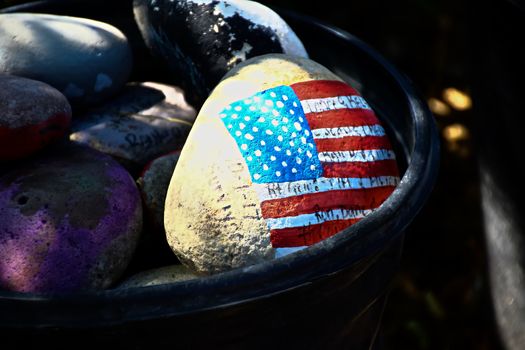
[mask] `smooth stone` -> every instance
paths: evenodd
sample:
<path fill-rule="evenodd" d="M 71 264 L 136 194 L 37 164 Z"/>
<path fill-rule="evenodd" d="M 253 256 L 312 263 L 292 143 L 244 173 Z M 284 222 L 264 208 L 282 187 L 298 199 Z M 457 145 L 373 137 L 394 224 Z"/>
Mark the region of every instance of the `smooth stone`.
<path fill-rule="evenodd" d="M 72 104 L 90 105 L 99 103 L 119 91 L 128 80 L 132 66 L 132 54 L 127 39 L 121 31 L 108 24 L 88 19 L 56 15 L 27 13 L 0 14 L 0 72 L 17 75 L 45 82 L 62 92 Z"/>
<path fill-rule="evenodd" d="M 148 221 L 151 221 L 153 228 L 164 231 L 164 212 L 166 195 L 170 181 L 180 155 L 180 151 L 177 151 L 161 156 L 155 159 L 146 166 L 141 175 L 137 181 L 138 186 L 142 196 L 145 211 Z"/>
<path fill-rule="evenodd" d="M 47 145 L 63 137 L 69 129 L 71 121 L 71 108 L 65 96 L 53 87 L 41 82 L 11 75 L 0 74 L 0 161 L 19 159 L 29 155 L 41 149 Z"/>
<path fill-rule="evenodd" d="M 242 0 L 134 0 L 134 11 L 136 20 L 146 43 L 156 55 L 165 59 L 175 77 L 182 77 L 185 90 L 193 92 L 191 99 L 199 107 L 209 93 L 226 73 L 237 64 L 249 58 L 268 53 L 283 53 L 307 57 L 307 53 L 301 41 L 284 20 L 271 9 L 257 2 Z"/>
<path fill-rule="evenodd" d="M 86 147 L 75 146 L 70 144 L 68 148 L 54 149 L 0 177 L 0 260 L 0 287 L 11 291 L 45 293 L 71 293 L 108 288 L 120 278 L 130 262 L 136 247 L 142 227 L 142 209 L 140 195 L 134 181 L 127 171 L 110 157 Z"/>
<path fill-rule="evenodd" d="M 142 168 L 146 163 L 163 154 L 182 148 L 183 145 L 196 117 L 196 111 L 185 100 L 183 91 L 177 87 L 149 82 L 143 83 L 130 83 L 125 88 L 116 98 L 74 119 L 70 139 L 77 143 L 87 145 L 104 153 L 111 155 L 121 162 L 136 164 Z"/>
<path fill-rule="evenodd" d="M 186 267 L 182 265 L 171 265 L 168 266 L 152 269 L 138 273 L 127 279 L 117 286 L 117 289 L 126 289 L 131 288 L 152 286 L 190 280 L 199 278 L 199 276 L 191 271 Z"/>
<path fill-rule="evenodd" d="M 250 59 L 232 69 L 218 85 L 202 107 L 177 164 L 168 191 L 165 206 L 165 226 L 167 240 L 179 260 L 195 271 L 213 273 L 262 262 L 294 252 L 339 232 L 369 213 L 387 198 L 399 181 L 397 165 L 386 135 L 360 138 L 365 133 L 384 132 L 377 117 L 358 93 L 326 68 L 311 60 L 294 56 L 271 54 Z M 366 151 L 374 148 L 374 142 L 388 149 L 377 153 Z M 329 144 L 320 139 L 332 133 L 336 136 Z M 338 109 L 336 115 L 310 112 Z M 318 150 L 319 144 L 327 150 L 337 146 L 333 153 Z M 340 96 L 327 102 L 313 99 Z M 367 126 L 355 130 L 351 126 L 360 123 Z M 322 129 L 323 123 L 334 128 Z M 208 140 L 213 140 L 213 147 L 209 146 Z M 302 104 L 297 94 L 302 94 Z M 325 199 L 318 199 L 322 193 Z"/>

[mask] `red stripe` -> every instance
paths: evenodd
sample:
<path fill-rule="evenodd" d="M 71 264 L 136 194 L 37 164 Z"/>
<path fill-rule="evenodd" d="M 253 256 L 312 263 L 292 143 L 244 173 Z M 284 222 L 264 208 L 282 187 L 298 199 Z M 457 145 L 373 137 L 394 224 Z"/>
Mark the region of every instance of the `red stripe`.
<path fill-rule="evenodd" d="M 262 215 L 265 219 L 270 218 L 279 218 L 304 214 L 309 214 L 321 211 L 326 211 L 334 209 L 362 210 L 376 208 L 382 204 L 394 190 L 393 186 L 362 189 L 338 190 L 316 193 L 305 194 L 296 196 L 263 201 L 261 204 Z"/>
<path fill-rule="evenodd" d="M 399 176 L 399 171 L 395 160 L 380 160 L 382 161 L 366 162 L 352 162 L 330 163 L 323 162 L 323 176 L 328 177 L 340 177 L 344 178 L 346 177 L 350 178 L 388 176 Z"/>
<path fill-rule="evenodd" d="M 361 150 L 384 149 L 392 149 L 391 145 L 387 137 L 383 136 L 373 136 L 361 137 L 358 136 L 354 137 L 347 137 L 331 139 L 315 139 L 316 148 L 318 152 L 327 152 L 348 151 Z"/>
<path fill-rule="evenodd" d="M 300 100 L 318 98 L 332 97 L 336 96 L 359 95 L 357 91 L 345 83 L 346 82 L 327 80 L 312 80 L 309 81 L 297 83 L 290 85 L 299 99 Z"/>
<path fill-rule="evenodd" d="M 330 221 L 318 224 L 302 227 L 280 229 L 270 230 L 270 236 L 272 247 L 276 248 L 285 247 L 289 247 L 306 246 L 314 244 L 322 240 L 332 236 L 360 220 L 361 219 L 352 219 L 348 220 L 342 220 Z"/>
<path fill-rule="evenodd" d="M 24 157 L 63 137 L 69 130 L 71 122 L 71 112 L 67 113 L 58 113 L 37 124 L 27 125 L 16 128 L 11 128 L 0 125 L 0 162 L 4 160 L 12 160 Z"/>
<path fill-rule="evenodd" d="M 316 113 L 310 113 L 306 114 L 306 118 L 311 129 L 340 127 L 345 126 L 360 126 L 380 124 L 378 119 L 372 110 L 366 109 L 337 109 L 328 111 Z"/>
<path fill-rule="evenodd" d="M 394 186 L 388 186 L 370 189 L 344 190 L 337 190 L 320 193 L 305 194 L 280 199 L 268 200 L 261 203 L 262 214 L 264 218 L 279 218 L 303 214 L 307 214 L 334 209 L 369 209 L 378 207 L 393 192 Z M 336 220 L 304 227 L 276 229 L 270 231 L 270 236 L 273 248 L 312 245 L 341 231 L 360 219 L 349 220 Z M 311 129 L 344 127 L 345 126 L 355 126 L 376 125 L 380 123 L 372 110 L 364 109 L 341 109 L 317 113 L 310 113 L 305 116 Z M 324 177 L 357 177 L 400 176 L 395 160 L 386 160 L 370 162 L 323 163 Z M 357 91 L 342 81 L 317 80 L 293 84 L 291 86 L 297 96 L 300 100 L 325 98 L 329 97 L 359 95 Z M 381 149 L 392 149 L 388 137 L 345 137 L 336 139 L 316 139 L 317 150 L 321 152 L 326 151 Z"/>

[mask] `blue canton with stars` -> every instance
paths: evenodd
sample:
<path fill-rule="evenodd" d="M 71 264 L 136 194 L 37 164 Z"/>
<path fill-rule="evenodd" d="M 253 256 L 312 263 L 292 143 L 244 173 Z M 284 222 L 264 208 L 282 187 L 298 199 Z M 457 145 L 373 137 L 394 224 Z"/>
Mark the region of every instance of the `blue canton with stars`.
<path fill-rule="evenodd" d="M 229 133 L 235 140 L 248 167 L 253 182 L 260 183 L 286 182 L 319 178 L 322 174 L 322 168 L 312 134 L 300 102 L 290 86 L 279 86 L 258 93 L 248 98 L 232 103 L 221 112 L 220 116 Z"/>

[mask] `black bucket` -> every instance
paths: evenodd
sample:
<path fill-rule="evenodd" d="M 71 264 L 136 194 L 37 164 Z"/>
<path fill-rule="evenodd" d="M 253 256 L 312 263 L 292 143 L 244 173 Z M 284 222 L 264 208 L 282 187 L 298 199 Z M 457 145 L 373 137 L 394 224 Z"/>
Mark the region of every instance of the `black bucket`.
<path fill-rule="evenodd" d="M 303 41 L 311 57 L 336 73 L 361 92 L 383 121 L 395 146 L 403 176 L 400 185 L 380 208 L 342 233 L 297 253 L 276 260 L 199 279 L 142 288 L 116 289 L 58 297 L 0 291 L 0 345 L 12 340 L 19 344 L 31 342 L 37 345 L 80 347 L 117 344 L 137 348 L 166 345 L 182 348 L 258 348 L 281 347 L 304 348 L 369 349 L 374 347 L 390 285 L 398 269 L 402 250 L 403 233 L 427 200 L 437 176 L 439 145 L 432 115 L 410 82 L 388 62 L 363 42 L 342 30 L 295 13 L 279 11 Z M 135 56 L 134 79 L 161 80 L 166 76 L 154 69 L 134 23 L 130 1 L 87 1 L 39 1 L 3 10 L 64 14 L 101 20 L 113 24 L 123 31 L 131 41 Z"/>

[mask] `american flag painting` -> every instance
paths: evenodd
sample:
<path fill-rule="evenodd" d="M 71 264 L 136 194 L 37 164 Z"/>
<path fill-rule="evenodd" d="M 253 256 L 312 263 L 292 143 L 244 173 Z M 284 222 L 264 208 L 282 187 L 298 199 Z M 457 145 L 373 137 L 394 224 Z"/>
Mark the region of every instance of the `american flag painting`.
<path fill-rule="evenodd" d="M 341 81 L 314 80 L 269 89 L 228 105 L 220 114 L 221 119 L 230 134 L 236 142 L 249 170 L 253 186 L 260 200 L 261 213 L 269 228 L 271 245 L 276 248 L 305 247 L 335 234 L 361 219 L 380 205 L 391 193 L 399 181 L 399 174 L 393 150 L 384 129 L 368 104 L 353 88 Z"/>

